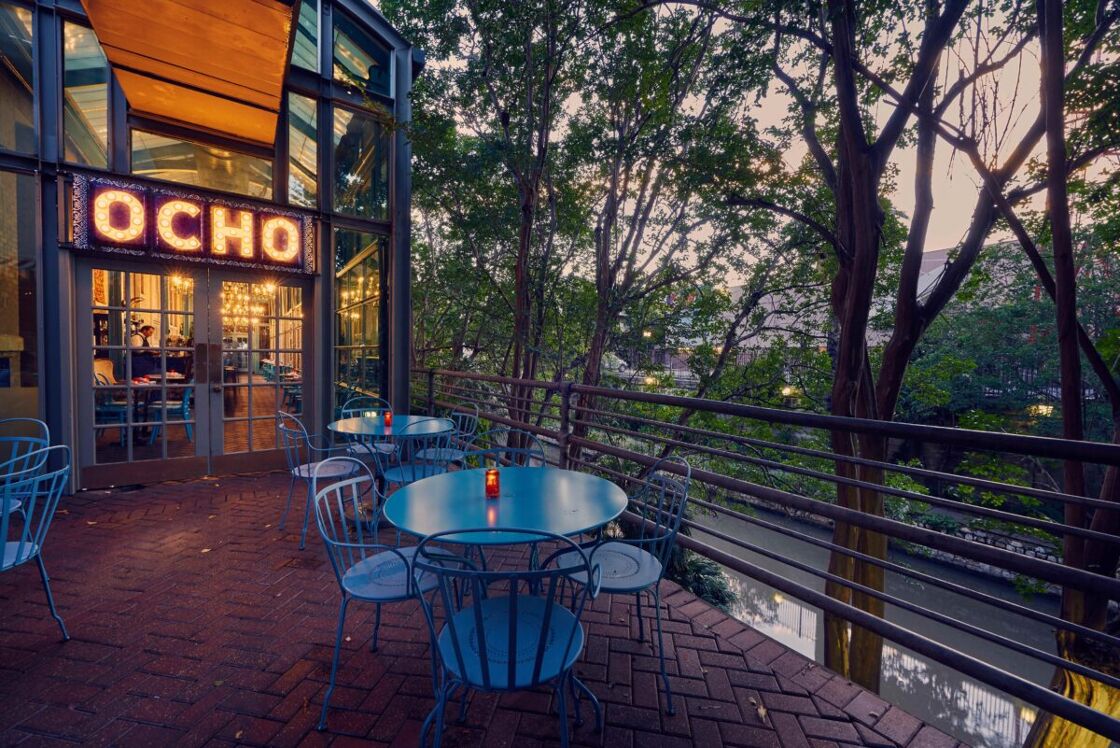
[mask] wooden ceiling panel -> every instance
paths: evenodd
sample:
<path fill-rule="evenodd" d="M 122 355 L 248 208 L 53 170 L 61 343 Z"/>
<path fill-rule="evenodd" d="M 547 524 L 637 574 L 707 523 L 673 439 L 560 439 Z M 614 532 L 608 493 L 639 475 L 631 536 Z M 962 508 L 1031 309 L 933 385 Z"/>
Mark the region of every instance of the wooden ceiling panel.
<path fill-rule="evenodd" d="M 192 127 L 198 127 L 272 146 L 274 139 L 288 57 L 293 19 L 292 4 L 283 0 L 82 0 L 89 18 L 134 112 Z"/>

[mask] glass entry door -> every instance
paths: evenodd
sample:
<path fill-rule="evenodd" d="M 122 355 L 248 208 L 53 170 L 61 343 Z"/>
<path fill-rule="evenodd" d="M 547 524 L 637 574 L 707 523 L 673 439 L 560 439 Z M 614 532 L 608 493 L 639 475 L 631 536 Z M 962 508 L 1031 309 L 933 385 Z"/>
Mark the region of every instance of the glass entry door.
<path fill-rule="evenodd" d="M 78 268 L 78 298 L 89 303 L 78 310 L 78 369 L 74 377 L 78 395 L 81 486 L 90 488 L 277 467 L 284 462 L 275 431 L 278 409 L 302 415 L 305 389 L 303 319 L 306 291 L 301 280 L 228 273 L 200 268 L 171 270 L 85 259 Z"/>

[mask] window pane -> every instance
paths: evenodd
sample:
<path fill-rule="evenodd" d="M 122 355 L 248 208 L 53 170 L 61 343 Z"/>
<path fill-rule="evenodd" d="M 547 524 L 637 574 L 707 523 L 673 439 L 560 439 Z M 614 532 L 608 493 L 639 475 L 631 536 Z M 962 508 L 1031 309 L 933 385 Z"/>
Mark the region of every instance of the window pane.
<path fill-rule="evenodd" d="M 293 65 L 318 73 L 318 0 L 303 0 L 301 4 L 291 61 Z"/>
<path fill-rule="evenodd" d="M 0 309 L 5 310 L 0 316 L 0 418 L 21 416 L 38 417 L 37 316 L 36 273 L 36 224 L 37 188 L 35 179 L 31 176 L 0 172 Z"/>
<path fill-rule="evenodd" d="M 64 127 L 66 160 L 98 167 L 107 167 L 107 127 L 109 71 L 105 56 L 93 31 L 86 27 L 71 23 L 64 23 Z"/>
<path fill-rule="evenodd" d="M 386 219 L 388 210 L 388 140 L 380 121 L 369 113 L 334 107 L 334 211 L 367 218 Z"/>
<path fill-rule="evenodd" d="M 389 79 L 390 51 L 343 13 L 336 13 L 334 19 L 333 78 L 356 89 L 379 93 L 388 96 L 390 92 Z"/>
<path fill-rule="evenodd" d="M 35 153 L 37 149 L 34 119 L 34 95 L 35 83 L 32 40 L 33 16 L 29 9 L 0 1 L 0 103 L 0 148 L 25 153 Z"/>
<path fill-rule="evenodd" d="M 358 395 L 378 395 L 382 389 L 379 341 L 381 315 L 380 254 L 384 245 L 384 238 L 372 234 L 342 229 L 335 229 L 336 264 L 335 283 L 336 318 L 335 363 L 336 401 L 340 404 L 350 397 Z"/>
<path fill-rule="evenodd" d="M 133 129 L 132 134 L 132 174 L 268 199 L 272 198 L 272 161 L 199 143 L 171 138 Z"/>
<path fill-rule="evenodd" d="M 317 149 L 316 100 L 292 93 L 288 97 L 289 111 L 289 200 L 291 204 L 312 207 L 317 206 Z"/>

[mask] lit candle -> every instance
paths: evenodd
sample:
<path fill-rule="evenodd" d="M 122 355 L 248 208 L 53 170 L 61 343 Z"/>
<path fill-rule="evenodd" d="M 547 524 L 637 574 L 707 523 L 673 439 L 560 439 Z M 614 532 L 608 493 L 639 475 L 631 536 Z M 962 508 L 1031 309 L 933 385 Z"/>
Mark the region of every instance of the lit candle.
<path fill-rule="evenodd" d="M 384 425 L 387 427 L 391 427 L 392 423 L 392 412 L 387 410 L 384 413 Z"/>
<path fill-rule="evenodd" d="M 499 471 L 493 467 L 485 471 L 485 494 L 487 498 L 498 498 L 500 490 L 500 486 Z"/>

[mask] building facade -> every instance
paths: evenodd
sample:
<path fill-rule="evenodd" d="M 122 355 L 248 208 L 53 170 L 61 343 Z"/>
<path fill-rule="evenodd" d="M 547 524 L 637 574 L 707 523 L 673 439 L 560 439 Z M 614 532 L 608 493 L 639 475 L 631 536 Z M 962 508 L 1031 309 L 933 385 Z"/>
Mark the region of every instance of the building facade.
<path fill-rule="evenodd" d="M 407 409 L 409 357 L 410 148 L 406 136 L 411 82 L 423 59 L 365 0 L 41 0 L 0 0 L 0 418 L 27 416 L 47 421 L 54 441 L 73 447 L 76 489 L 268 468 L 283 463 L 276 428 L 276 411 L 296 413 L 312 433 L 321 433 L 342 402 L 355 395 L 379 395 Z"/>

